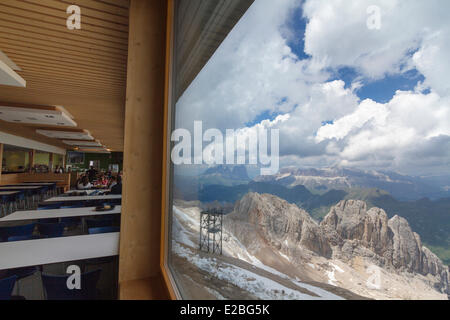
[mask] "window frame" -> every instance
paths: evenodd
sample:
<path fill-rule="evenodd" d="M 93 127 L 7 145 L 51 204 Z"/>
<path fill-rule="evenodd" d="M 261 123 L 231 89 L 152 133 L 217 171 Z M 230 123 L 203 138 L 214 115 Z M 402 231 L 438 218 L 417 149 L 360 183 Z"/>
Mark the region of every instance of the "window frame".
<path fill-rule="evenodd" d="M 171 150 L 173 144 L 170 139 L 175 120 L 175 89 L 176 73 L 175 69 L 176 65 L 175 52 L 176 16 L 176 4 L 175 0 L 168 0 L 166 46 L 165 86 L 164 127 L 163 160 L 162 185 L 162 199 L 161 208 L 162 212 L 161 223 L 161 234 L 160 263 L 162 275 L 167 287 L 171 299 L 176 300 L 182 300 L 182 295 L 176 282 L 175 276 L 170 264 L 170 260 L 171 244 L 170 240 L 172 221 L 172 198 L 171 187 L 173 183 L 173 164 L 170 157 Z"/>

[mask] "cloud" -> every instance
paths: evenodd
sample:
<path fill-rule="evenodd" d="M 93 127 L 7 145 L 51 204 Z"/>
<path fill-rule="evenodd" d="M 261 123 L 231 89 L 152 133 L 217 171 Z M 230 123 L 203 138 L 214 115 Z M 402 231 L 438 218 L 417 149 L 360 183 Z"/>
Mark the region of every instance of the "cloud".
<path fill-rule="evenodd" d="M 410 60 L 411 53 L 419 49 L 427 51 L 427 47 L 423 45 L 423 41 L 437 30 L 441 30 L 448 25 L 448 12 L 450 12 L 450 2 L 443 0 L 433 0 L 429 1 L 415 0 L 361 0 L 357 1 L 339 0 L 332 1 L 322 0 L 307 0 L 304 6 L 304 15 L 309 21 L 305 34 L 305 51 L 316 59 L 323 61 L 330 67 L 335 68 L 350 66 L 357 68 L 366 78 L 379 79 L 389 74 L 403 72 L 415 66 Z M 367 24 L 369 16 L 366 9 L 374 5 L 380 8 L 380 29 L 368 29 Z M 440 44 L 447 42 L 444 37 L 435 39 Z"/>
<path fill-rule="evenodd" d="M 225 133 L 225 129 L 236 129 L 242 132 L 265 124 L 280 130 L 280 148 L 282 165 L 331 166 L 338 165 L 390 169 L 406 173 L 423 173 L 448 169 L 450 154 L 442 151 L 442 146 L 448 146 L 450 131 L 450 40 L 450 2 L 446 0 L 333 0 L 278 0 L 256 0 L 252 6 L 178 102 L 176 110 L 176 126 L 190 129 L 195 120 L 202 120 L 204 129 L 217 128 Z M 385 103 L 378 103 L 370 99 L 360 100 L 356 92 L 369 81 L 381 81 L 391 75 L 400 75 L 414 69 L 421 73 L 425 80 L 410 91 L 397 91 L 392 99 Z M 367 7 L 377 5 L 381 10 L 381 27 L 378 31 L 367 28 Z M 357 71 L 358 75 L 353 83 L 346 84 L 342 79 L 334 79 L 337 70 L 346 66 Z M 290 28 L 292 13 L 302 7 L 305 26 L 303 34 Z M 305 55 L 301 57 L 296 56 L 290 46 L 295 36 L 304 41 Z M 282 115 L 284 121 L 260 120 L 261 115 Z M 254 123 L 256 119 L 261 123 L 247 127 L 247 123 Z"/>
<path fill-rule="evenodd" d="M 286 20 L 292 10 L 301 5 L 300 1 L 288 0 L 273 1 L 269 0 L 260 0 L 255 3 L 235 27 L 209 62 L 177 103 L 177 126 L 185 126 L 195 120 L 203 120 L 205 127 L 211 127 L 223 129 L 244 127 L 246 123 L 251 122 L 266 111 L 284 113 L 292 111 L 297 104 L 305 104 L 309 98 L 308 93 L 310 84 L 325 81 L 329 76 L 327 72 L 321 71 L 321 67 L 306 61 L 300 60 L 293 53 L 281 31 Z"/>
<path fill-rule="evenodd" d="M 414 55 L 412 59 L 415 67 L 426 77 L 425 84 L 443 96 L 450 96 L 450 61 L 448 58 L 450 51 L 450 26 L 447 25 L 445 28 L 429 35 L 424 39 L 421 47 Z"/>
<path fill-rule="evenodd" d="M 414 92 L 407 92 L 399 91 L 388 104 L 379 104 L 369 100 L 363 101 L 354 112 L 336 120 L 333 124 L 329 124 L 320 128 L 316 137 L 317 142 L 330 141 L 327 150 L 328 154 L 337 155 L 342 165 L 356 165 L 375 166 L 382 160 L 389 160 L 391 168 L 404 171 L 403 163 L 406 159 L 409 166 L 412 162 L 411 154 L 431 155 L 435 156 L 439 154 L 444 157 L 441 161 L 445 162 L 449 153 L 441 153 L 439 148 L 443 148 L 435 142 L 450 136 L 450 114 L 448 104 L 435 93 L 425 94 Z"/>

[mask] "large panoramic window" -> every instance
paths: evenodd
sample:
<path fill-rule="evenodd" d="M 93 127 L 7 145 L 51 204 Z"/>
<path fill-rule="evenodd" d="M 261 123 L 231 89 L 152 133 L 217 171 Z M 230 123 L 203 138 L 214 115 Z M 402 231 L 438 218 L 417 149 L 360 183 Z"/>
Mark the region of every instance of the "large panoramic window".
<path fill-rule="evenodd" d="M 450 48 L 449 1 L 362 1 L 294 0 L 176 1 L 174 50 L 171 156 L 169 267 L 181 297 L 189 299 L 447 299 L 449 294 L 450 226 Z"/>

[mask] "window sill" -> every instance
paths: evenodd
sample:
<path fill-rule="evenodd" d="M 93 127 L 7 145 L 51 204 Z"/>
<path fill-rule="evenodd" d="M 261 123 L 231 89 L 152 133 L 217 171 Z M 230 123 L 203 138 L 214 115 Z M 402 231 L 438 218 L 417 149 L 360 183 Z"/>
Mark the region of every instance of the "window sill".
<path fill-rule="evenodd" d="M 145 279 L 132 280 L 124 282 L 120 284 L 120 300 L 169 300 L 170 298 L 164 281 L 162 275 L 157 276 Z"/>

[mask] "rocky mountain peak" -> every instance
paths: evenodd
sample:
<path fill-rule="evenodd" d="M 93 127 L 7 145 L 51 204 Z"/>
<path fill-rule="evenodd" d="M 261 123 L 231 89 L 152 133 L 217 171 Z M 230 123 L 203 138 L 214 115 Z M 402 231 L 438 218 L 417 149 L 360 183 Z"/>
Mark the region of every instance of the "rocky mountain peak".
<path fill-rule="evenodd" d="M 328 258 L 336 258 L 342 261 L 350 261 L 355 257 L 363 257 L 382 267 L 401 272 L 407 272 L 419 274 L 426 276 L 430 275 L 435 279 L 434 286 L 442 292 L 448 292 L 449 272 L 438 257 L 422 245 L 419 234 L 413 232 L 407 220 L 397 215 L 390 219 L 384 210 L 374 207 L 369 209 L 365 201 L 351 200 L 341 201 L 332 208 L 320 224 L 313 220 L 309 214 L 295 205 L 270 194 L 247 193 L 241 200 L 237 201 L 233 211 L 225 220 L 228 229 L 247 247 L 256 247 L 261 240 L 275 249 L 291 256 L 298 256 L 300 250 L 306 249 L 320 256 Z"/>
<path fill-rule="evenodd" d="M 375 207 L 367 210 L 367 205 L 362 201 L 347 200 L 340 202 L 332 208 L 321 224 L 331 244 L 339 249 L 342 257 L 351 258 L 354 252 L 348 252 L 351 247 L 353 251 L 355 243 L 375 253 L 379 264 L 393 268 L 397 270 L 418 273 L 424 275 L 430 274 L 441 279 L 442 290 L 448 290 L 448 271 L 439 258 L 428 249 L 423 246 L 419 235 L 412 230 L 407 220 L 397 215 L 389 219 L 385 211 Z"/>
<path fill-rule="evenodd" d="M 318 254 L 325 256 L 331 256 L 331 248 L 326 240 L 326 238 L 317 222 L 311 218 L 307 212 L 290 203 L 275 196 L 269 194 L 247 193 L 241 200 L 236 203 L 233 213 L 227 216 L 226 223 L 244 244 L 251 245 L 254 241 L 255 234 L 262 236 L 265 242 L 269 242 L 274 247 L 279 250 L 288 250 L 286 243 L 296 243 L 300 246 Z"/>

